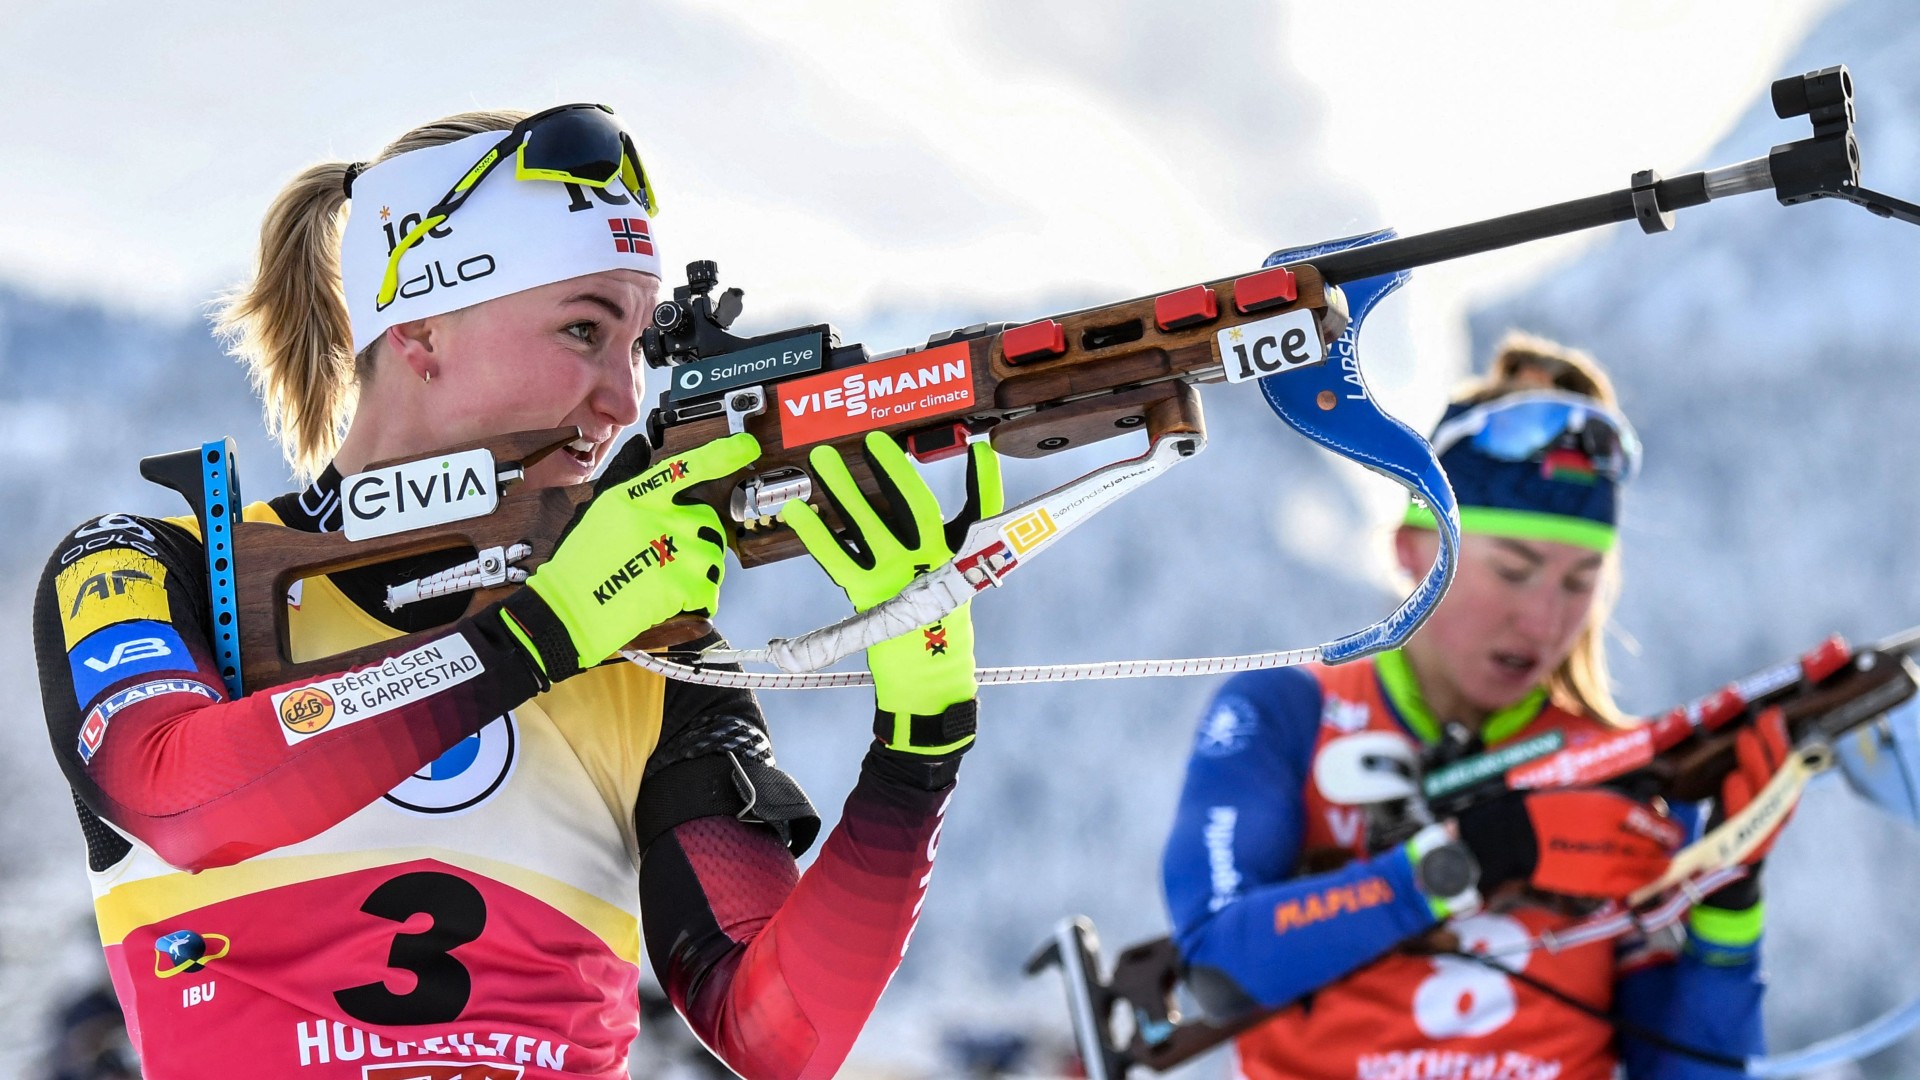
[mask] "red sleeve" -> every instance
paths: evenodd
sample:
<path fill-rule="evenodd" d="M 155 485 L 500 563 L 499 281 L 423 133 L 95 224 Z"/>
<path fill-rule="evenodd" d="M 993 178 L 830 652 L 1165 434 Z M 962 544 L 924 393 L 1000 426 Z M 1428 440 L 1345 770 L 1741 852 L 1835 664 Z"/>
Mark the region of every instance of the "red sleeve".
<path fill-rule="evenodd" d="M 900 962 L 923 901 L 951 787 L 926 792 L 877 774 L 871 755 L 837 825 L 804 876 L 771 831 L 724 817 L 703 818 L 679 826 L 648 849 L 642 868 L 642 906 L 649 955 L 662 984 L 693 1030 L 725 1063 L 748 1080 L 797 1080 L 835 1075 Z"/>
<path fill-rule="evenodd" d="M 208 646 L 203 551 L 190 535 L 160 522 L 114 515 L 83 527 L 61 543 L 42 576 L 34 607 L 34 639 L 50 736 L 66 776 L 87 808 L 151 848 L 171 865 L 193 870 L 230 864 L 312 836 L 343 820 L 538 688 L 538 678 L 498 623 L 483 616 L 451 627 L 445 637 L 360 669 L 252 692 L 229 701 Z"/>

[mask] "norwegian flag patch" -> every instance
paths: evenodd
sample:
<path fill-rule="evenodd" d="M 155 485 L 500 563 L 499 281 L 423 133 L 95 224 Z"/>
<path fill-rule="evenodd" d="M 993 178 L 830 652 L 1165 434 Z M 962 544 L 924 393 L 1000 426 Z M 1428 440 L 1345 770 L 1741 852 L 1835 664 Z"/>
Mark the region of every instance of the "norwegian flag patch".
<path fill-rule="evenodd" d="M 654 252 L 649 230 L 649 222 L 645 219 L 623 218 L 610 218 L 609 223 L 616 250 L 622 253 L 632 253 L 652 256 Z"/>

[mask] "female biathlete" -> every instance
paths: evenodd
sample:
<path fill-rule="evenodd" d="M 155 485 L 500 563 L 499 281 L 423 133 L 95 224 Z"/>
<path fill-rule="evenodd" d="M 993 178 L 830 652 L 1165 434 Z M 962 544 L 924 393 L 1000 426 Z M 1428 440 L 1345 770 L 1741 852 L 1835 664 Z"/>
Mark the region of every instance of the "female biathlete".
<path fill-rule="evenodd" d="M 1162 869 L 1169 906 L 1191 987 L 1211 1014 L 1281 1010 L 1237 1040 L 1240 1071 L 1249 1078 L 1601 1080 L 1622 1064 L 1632 1078 L 1738 1076 L 1737 1061 L 1760 1050 L 1759 896 L 1756 876 L 1733 883 L 1695 907 L 1679 940 L 1602 941 L 1552 952 L 1538 936 L 1573 924 L 1595 900 L 1621 899 L 1659 876 L 1696 817 L 1598 788 L 1571 788 L 1502 797 L 1376 853 L 1367 812 L 1341 788 L 1339 740 L 1397 738 L 1428 750 L 1446 740 L 1458 754 L 1557 732 L 1572 746 L 1623 724 L 1607 687 L 1602 638 L 1617 561 L 1617 499 L 1639 452 L 1605 376 L 1588 356 L 1519 334 L 1503 343 L 1488 379 L 1453 403 L 1432 439 L 1457 494 L 1464 537 L 1455 581 L 1433 616 L 1404 649 L 1352 664 L 1243 674 L 1225 684 L 1202 719 Z M 1740 738 L 1741 770 L 1728 780 L 1715 814 L 1743 807 L 1786 756 L 1778 715 Z M 1416 576 L 1432 563 L 1438 539 L 1432 516 L 1416 505 L 1394 537 L 1398 562 Z"/>
<path fill-rule="evenodd" d="M 745 1077 L 824 1077 L 836 1072 L 899 962 L 923 898 L 943 814 L 975 725 L 973 648 L 966 610 L 947 617 L 940 651 L 911 635 L 873 649 L 878 734 L 839 822 L 806 875 L 795 866 L 820 826 L 809 800 L 777 766 L 753 695 L 668 682 L 610 656 L 638 634 L 676 614 L 714 612 L 725 553 L 718 516 L 676 494 L 747 465 L 759 448 L 742 433 L 649 466 L 639 439 L 614 458 L 552 557 L 508 598 L 377 664 L 228 697 L 210 647 L 208 564 L 193 522 L 110 514 L 84 523 L 55 548 L 35 599 L 35 642 L 53 748 L 77 796 L 103 944 L 145 1073 L 152 1080 L 266 1076 L 381 1080 L 627 1077 L 642 938 L 657 977 L 700 1039 Z M 411 131 L 368 164 L 323 164 L 304 171 L 275 200 L 264 223 L 256 277 L 223 312 L 289 456 L 312 484 L 246 509 L 245 518 L 320 533 L 379 506 L 343 507 L 342 479 L 369 465 L 511 431 L 576 426 L 582 437 L 527 470 L 529 488 L 586 482 L 641 411 L 640 341 L 660 283 L 652 193 L 630 139 L 605 107 L 575 104 L 537 114 L 465 113 Z M 816 454 L 815 467 L 865 535 L 838 537 L 807 516 L 802 533 L 839 584 L 866 607 L 950 556 L 937 505 L 894 443 L 876 437 L 866 451 L 902 494 L 903 521 L 870 513 L 837 454 Z M 465 594 L 387 610 L 386 588 L 458 562 L 457 553 L 309 579 L 287 597 L 294 658 L 322 656 L 456 620 Z M 984 445 L 973 456 L 971 513 L 998 512 L 998 471 Z"/>

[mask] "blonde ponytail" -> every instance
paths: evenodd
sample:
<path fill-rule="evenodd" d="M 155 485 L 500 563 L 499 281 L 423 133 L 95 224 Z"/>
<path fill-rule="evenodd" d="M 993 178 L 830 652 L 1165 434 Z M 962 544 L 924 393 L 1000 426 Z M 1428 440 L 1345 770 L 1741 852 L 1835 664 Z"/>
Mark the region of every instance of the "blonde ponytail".
<path fill-rule="evenodd" d="M 358 358 L 351 354 L 352 337 L 339 263 L 347 200 L 345 185 L 349 165 L 337 162 L 312 166 L 301 173 L 272 201 L 262 225 L 254 275 L 250 283 L 221 298 L 214 317 L 216 329 L 233 355 L 241 359 L 263 404 L 267 428 L 303 482 L 320 472 L 337 449 L 357 399 L 359 381 L 371 370 L 379 344 L 370 345 Z M 527 114 L 515 111 L 464 112 L 412 130 L 382 150 L 373 163 L 416 149 L 452 142 L 482 132 L 509 129 Z"/>
<path fill-rule="evenodd" d="M 1557 389 L 1589 397 L 1613 409 L 1619 406 L 1610 378 L 1590 354 L 1532 334 L 1511 330 L 1499 344 L 1488 375 L 1456 395 L 1455 402 L 1477 404 L 1528 390 Z M 1550 675 L 1546 685 L 1555 699 L 1609 724 L 1622 725 L 1626 720 L 1613 696 L 1605 648 L 1605 632 L 1621 587 L 1618 544 L 1606 556 L 1596 580 L 1595 597 L 1586 622 L 1570 653 Z"/>
<path fill-rule="evenodd" d="M 289 461 L 304 480 L 320 470 L 338 445 L 340 425 L 350 413 L 353 384 L 350 329 L 339 269 L 340 232 L 343 224 L 345 163 L 328 163 L 307 168 L 275 198 L 263 223 L 253 283 L 228 297 L 216 317 L 216 328 L 247 366 L 256 392 L 262 397 L 268 432 L 280 442 Z"/>

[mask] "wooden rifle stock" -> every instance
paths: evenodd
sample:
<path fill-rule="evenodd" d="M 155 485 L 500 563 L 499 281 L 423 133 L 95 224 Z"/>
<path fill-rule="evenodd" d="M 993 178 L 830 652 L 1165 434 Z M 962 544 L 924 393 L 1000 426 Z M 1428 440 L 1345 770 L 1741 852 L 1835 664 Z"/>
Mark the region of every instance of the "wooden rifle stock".
<path fill-rule="evenodd" d="M 807 457 L 815 445 L 839 449 L 861 490 L 879 507 L 889 502 L 857 451 L 868 430 L 890 433 L 923 462 L 963 453 L 967 436 L 985 434 L 997 452 L 1014 458 L 1035 458 L 1141 430 L 1151 439 L 1170 433 L 1204 433 L 1204 418 L 1195 385 L 1226 380 L 1213 338 L 1222 329 L 1305 309 L 1314 313 L 1324 347 L 1345 328 L 1344 301 L 1326 292 L 1317 270 L 1305 264 L 1290 268 L 1292 300 L 1259 302 L 1243 313 L 1236 306 L 1238 283 L 1257 277 L 1271 284 L 1275 269 L 1174 291 L 1187 294 L 1203 289 L 1212 294 L 1214 315 L 1200 323 L 1164 329 L 1156 317 L 1156 297 L 1145 297 L 1041 320 L 1027 327 L 1058 327 L 1059 351 L 1043 357 L 1007 355 L 1007 330 L 981 328 L 970 337 L 943 337 L 903 354 L 802 374 L 803 379 L 835 372 L 857 379 L 865 364 L 886 364 L 964 344 L 970 404 L 953 411 L 915 412 L 899 422 L 849 423 L 859 430 L 823 439 L 807 438 L 782 410 L 777 381 L 767 386 L 755 412 L 734 409 L 739 391 L 725 391 L 715 399 L 676 405 L 664 399 L 649 421 L 657 458 L 669 458 L 742 429 L 755 435 L 763 455 L 742 474 L 695 487 L 693 496 L 711 505 L 734 532 L 731 543 L 743 566 L 750 567 L 805 554 L 797 536 L 774 517 L 778 505 L 750 507 L 744 514 L 735 497 L 746 486 L 784 475 L 803 474 L 812 493 L 807 499 L 836 529 L 845 525 L 822 499 Z"/>
<path fill-rule="evenodd" d="M 1812 737 L 1831 741 L 1913 697 L 1916 691 L 1915 670 L 1903 653 L 1870 647 L 1855 654 L 1850 663 L 1828 678 L 1779 703 L 1791 742 L 1796 745 Z M 1669 799 L 1695 801 L 1716 796 L 1725 777 L 1735 768 L 1734 747 L 1738 722 L 1716 732 L 1702 733 L 1659 756 L 1649 771 L 1657 780 L 1658 791 Z"/>
<path fill-rule="evenodd" d="M 963 349 L 969 405 L 946 413 L 917 412 L 896 423 L 876 421 L 849 433 L 814 440 L 789 432 L 774 382 L 761 390 L 757 409 L 729 411 L 738 390 L 686 406 L 662 402 L 648 423 L 657 462 L 742 430 L 756 435 L 764 454 L 742 473 L 696 485 L 689 495 L 715 509 L 743 568 L 805 554 L 798 537 L 774 517 L 784 499 L 759 505 L 749 496 L 758 484 L 804 476 L 806 498 L 835 529 L 845 526 L 814 478 L 807 456 L 816 444 L 838 448 L 864 494 L 883 509 L 889 500 L 858 450 L 868 429 L 892 434 L 924 461 L 964 452 L 968 436 L 985 433 L 998 453 L 1029 459 L 1139 430 L 1150 436 L 1204 432 L 1204 418 L 1195 384 L 1225 380 L 1213 335 L 1229 327 L 1302 310 L 1312 311 L 1324 347 L 1345 328 L 1344 302 L 1311 265 L 1259 271 L 1177 291 L 1213 313 L 1191 324 L 1163 325 L 1157 297 L 1144 297 L 1041 320 L 1057 330 L 1058 349 L 1045 356 L 1008 354 L 1007 335 L 998 328 L 951 335 L 901 355 L 870 362 L 911 366 L 913 354 L 940 349 L 947 364 Z M 354 542 L 338 532 L 317 534 L 244 521 L 234 527 L 237 610 L 245 686 L 258 689 L 369 663 L 445 632 L 442 627 L 323 657 L 294 659 L 288 643 L 287 589 L 302 579 L 444 550 L 485 550 L 524 542 L 532 553 L 514 564 L 530 571 L 550 557 L 563 529 L 594 491 L 590 483 L 530 492 L 511 479 L 502 484 L 498 507 L 487 515 Z M 485 448 L 499 466 L 530 467 L 580 434 L 571 428 L 512 433 L 367 467 L 370 473 L 426 458 Z M 708 620 L 686 615 L 646 632 L 632 646 L 655 651 L 698 638 L 713 630 Z M 464 614 L 470 616 L 518 586 L 473 589 Z M 865 374 L 858 362 L 827 370 L 850 377 Z"/>
<path fill-rule="evenodd" d="M 964 340 L 973 408 L 930 425 L 923 419 L 872 427 L 895 436 L 925 460 L 964 451 L 966 433 L 988 431 L 996 451 L 1027 459 L 1141 429 L 1151 438 L 1178 433 L 1204 433 L 1204 418 L 1194 383 L 1223 379 L 1210 336 L 1225 326 L 1305 308 L 1326 311 L 1317 273 L 1309 266 L 1293 271 L 1294 299 L 1243 314 L 1233 311 L 1234 278 L 1208 284 L 1225 313 L 1203 327 L 1164 331 L 1153 323 L 1153 297 L 1057 317 L 1071 333 L 1058 357 L 1029 363 L 1010 362 L 998 332 Z M 594 492 L 590 483 L 528 492 L 511 480 L 503 483 L 498 508 L 487 515 L 355 542 L 338 532 L 313 534 L 262 523 L 238 522 L 234 528 L 237 607 L 245 685 L 256 689 L 369 663 L 443 633 L 443 626 L 324 657 L 294 659 L 288 643 L 287 591 L 295 581 L 438 551 L 485 549 L 525 542 L 533 553 L 515 564 L 530 571 L 550 557 L 562 530 Z M 739 513 L 739 493 L 756 479 L 784 473 L 806 475 L 815 508 L 837 529 L 845 524 L 823 500 L 807 459 L 813 445 L 839 448 L 862 491 L 883 509 L 889 501 L 858 451 L 864 431 L 811 442 L 785 438 L 776 404 L 740 424 L 759 439 L 765 453 L 743 473 L 697 485 L 689 494 L 715 509 L 744 568 L 805 554 L 797 535 L 776 520 L 777 504 L 755 514 Z M 377 471 L 425 458 L 485 448 L 502 467 L 516 462 L 524 470 L 578 436 L 577 428 L 512 433 L 444 448 L 429 455 L 375 463 L 364 471 Z M 730 434 L 728 415 L 710 410 L 690 419 L 667 418 L 654 426 L 656 462 Z M 646 632 L 632 646 L 660 650 L 712 633 L 709 620 L 685 615 Z M 464 615 L 470 616 L 517 586 L 474 589 Z M 946 436 L 937 446 L 928 433 Z M 1325 338 L 1339 333 L 1330 322 Z"/>
<path fill-rule="evenodd" d="M 527 492 L 513 480 L 504 483 L 495 512 L 444 525 L 350 542 L 342 532 L 313 533 L 261 522 L 234 522 L 233 531 L 236 602 L 244 680 L 249 692 L 368 664 L 446 633 L 444 626 L 374 643 L 331 655 L 295 660 L 288 645 L 288 589 L 304 579 L 438 551 L 466 549 L 477 551 L 523 542 L 533 553 L 517 564 L 530 570 L 550 557 L 558 539 L 579 506 L 594 494 L 590 483 Z M 449 447 L 442 454 L 485 448 L 501 466 L 517 462 L 523 470 L 580 435 L 576 428 L 515 432 Z M 712 632 L 706 619 L 683 615 L 651 629 L 634 641 L 634 647 L 659 650 Z M 471 616 L 519 586 L 510 585 L 473 590 L 462 617 Z M 403 463 L 399 460 L 375 463 L 367 472 Z"/>

